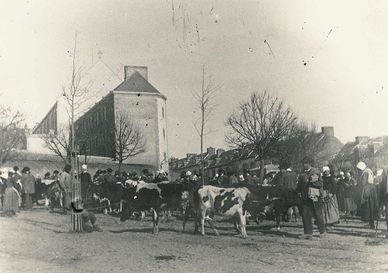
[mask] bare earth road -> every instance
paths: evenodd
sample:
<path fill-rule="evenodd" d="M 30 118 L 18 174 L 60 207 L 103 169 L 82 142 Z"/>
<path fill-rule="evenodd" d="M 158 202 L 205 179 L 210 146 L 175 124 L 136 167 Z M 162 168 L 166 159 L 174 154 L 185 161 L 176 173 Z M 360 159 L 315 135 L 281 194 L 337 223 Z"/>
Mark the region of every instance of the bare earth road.
<path fill-rule="evenodd" d="M 104 232 L 74 234 L 68 233 L 70 217 L 50 212 L 44 209 L 36 209 L 31 212 L 22 212 L 15 218 L 0 217 L 0 272 L 210 272 L 388 272 L 388 239 L 376 238 L 373 231 L 364 227 L 365 223 L 353 219 L 346 223 L 341 223 L 323 239 L 305 240 L 296 238 L 302 233 L 301 223 L 286 223 L 281 232 L 271 228 L 273 222 L 264 222 L 258 226 L 254 223 L 248 227 L 248 239 L 242 239 L 236 235 L 232 225 L 227 222 L 216 222 L 220 232 L 220 237 L 214 236 L 213 230 L 207 229 L 207 236 L 194 235 L 192 222 L 188 227 L 190 234 L 181 234 L 181 220 L 160 224 L 160 233 L 156 236 L 151 234 L 152 223 L 148 220 L 143 222 L 131 220 L 121 224 L 118 218 L 105 215 L 98 215 L 98 220 Z M 386 227 L 380 224 L 381 230 Z"/>

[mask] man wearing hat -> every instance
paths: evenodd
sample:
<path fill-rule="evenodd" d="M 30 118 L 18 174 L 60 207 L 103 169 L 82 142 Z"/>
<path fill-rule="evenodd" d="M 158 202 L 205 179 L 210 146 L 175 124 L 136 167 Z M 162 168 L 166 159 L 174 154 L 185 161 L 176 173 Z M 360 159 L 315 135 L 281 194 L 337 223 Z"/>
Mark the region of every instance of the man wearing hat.
<path fill-rule="evenodd" d="M 67 164 L 66 164 L 63 171 L 60 175 L 59 180 L 59 184 L 62 189 L 63 189 L 64 193 L 64 212 L 66 215 L 66 210 L 70 210 L 72 191 L 72 178 L 70 173 L 71 171 L 71 165 Z"/>
<path fill-rule="evenodd" d="M 21 181 L 24 194 L 24 208 L 27 210 L 32 210 L 32 195 L 35 194 L 35 178 L 30 172 L 30 168 L 28 167 L 24 167 L 22 171 Z"/>
<path fill-rule="evenodd" d="M 80 175 L 81 191 L 82 200 L 84 200 L 84 202 L 88 202 L 87 201 L 88 196 L 87 195 L 89 188 L 92 184 L 92 179 L 90 173 L 88 173 L 86 164 L 83 164 L 81 167 L 82 171 Z"/>
<path fill-rule="evenodd" d="M 302 218 L 303 222 L 304 234 L 300 238 L 308 239 L 312 239 L 313 229 L 313 223 L 312 219 L 316 218 L 317 223 L 320 236 L 324 236 L 326 233 L 325 224 L 323 214 L 322 188 L 323 186 L 322 181 L 320 181 L 320 172 L 317 168 L 312 168 L 311 159 L 305 157 L 304 162 L 304 171 L 299 177 L 297 192 L 301 199 Z"/>

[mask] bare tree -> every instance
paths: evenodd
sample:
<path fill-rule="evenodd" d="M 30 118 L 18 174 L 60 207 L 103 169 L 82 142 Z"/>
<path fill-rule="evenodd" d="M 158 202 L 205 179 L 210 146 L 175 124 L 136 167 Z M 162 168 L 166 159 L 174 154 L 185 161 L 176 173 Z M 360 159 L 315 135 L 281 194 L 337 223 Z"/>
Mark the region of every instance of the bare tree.
<path fill-rule="evenodd" d="M 17 149 L 23 144 L 23 140 L 25 136 L 25 132 L 24 129 L 20 128 L 20 123 L 24 120 L 23 116 L 20 112 L 16 112 L 12 111 L 9 107 L 0 106 L 0 164 L 4 164 L 6 162 L 15 158 Z"/>
<path fill-rule="evenodd" d="M 316 157 L 319 152 L 323 147 L 325 143 L 322 135 L 316 133 L 316 126 L 313 122 L 309 127 L 306 122 L 300 121 L 302 122 L 296 122 L 290 131 L 290 133 L 287 138 L 280 142 L 276 150 L 277 156 L 280 161 L 291 163 L 292 161 L 293 168 L 301 170 L 303 166 L 302 167 L 302 163 L 304 158 L 308 157 L 315 161 Z"/>
<path fill-rule="evenodd" d="M 70 125 L 67 126 L 62 126 L 56 133 L 52 131 L 51 130 L 48 134 L 44 134 L 42 137 L 48 149 L 57 155 L 63 160 L 65 164 L 70 164 L 71 158 L 71 145 L 69 135 L 69 131 Z"/>
<path fill-rule="evenodd" d="M 140 127 L 132 118 L 128 113 L 129 112 L 121 111 L 117 113 L 115 121 L 114 140 L 115 140 L 113 150 L 114 154 L 113 158 L 119 162 L 119 171 L 121 174 L 122 163 L 128 158 L 139 154 L 145 152 L 145 142 L 144 138 L 143 133 Z"/>
<path fill-rule="evenodd" d="M 62 93 L 65 103 L 65 110 L 69 119 L 68 128 L 64 127 L 60 129 L 58 133 L 50 133 L 44 136 L 43 138 L 48 149 L 65 160 L 65 162 L 69 163 L 71 158 L 71 151 L 75 150 L 75 141 L 74 122 L 77 117 L 82 111 L 82 106 L 91 98 L 88 96 L 90 83 L 85 84 L 83 81 L 84 74 L 83 69 L 78 63 L 77 50 L 77 34 L 75 34 L 74 45 L 71 55 L 72 60 L 71 75 L 68 84 L 62 86 Z"/>
<path fill-rule="evenodd" d="M 273 96 L 266 91 L 261 93 L 252 93 L 248 101 L 242 103 L 236 112 L 232 113 L 228 118 L 226 124 L 230 130 L 226 136 L 226 140 L 230 145 L 242 148 L 250 147 L 256 152 L 256 159 L 260 161 L 260 166 L 261 172 L 260 177 L 262 182 L 264 174 L 264 159 L 271 155 L 273 149 L 278 145 L 279 141 L 283 140 L 289 136 L 296 122 L 296 117 L 291 110 L 280 98 Z"/>
<path fill-rule="evenodd" d="M 195 121 L 194 126 L 200 138 L 200 154 L 201 174 L 202 184 L 204 184 L 204 157 L 203 153 L 204 137 L 212 132 L 212 131 L 207 128 L 208 123 L 214 110 L 216 106 L 214 102 L 217 92 L 221 87 L 220 85 L 215 85 L 210 77 L 206 84 L 205 81 L 205 66 L 202 67 L 202 83 L 200 92 L 193 93 L 193 97 L 195 98 L 199 112 L 199 118 Z"/>

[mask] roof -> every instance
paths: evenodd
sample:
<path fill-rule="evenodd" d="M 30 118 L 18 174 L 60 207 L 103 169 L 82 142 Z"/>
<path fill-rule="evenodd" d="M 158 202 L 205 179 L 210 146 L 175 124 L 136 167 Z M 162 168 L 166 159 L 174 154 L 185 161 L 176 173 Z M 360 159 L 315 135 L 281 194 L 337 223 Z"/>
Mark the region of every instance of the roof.
<path fill-rule="evenodd" d="M 124 81 L 118 86 L 113 90 L 116 91 L 127 91 L 140 92 L 153 93 L 160 94 L 160 92 L 147 81 L 140 73 L 136 71 L 126 80 Z"/>

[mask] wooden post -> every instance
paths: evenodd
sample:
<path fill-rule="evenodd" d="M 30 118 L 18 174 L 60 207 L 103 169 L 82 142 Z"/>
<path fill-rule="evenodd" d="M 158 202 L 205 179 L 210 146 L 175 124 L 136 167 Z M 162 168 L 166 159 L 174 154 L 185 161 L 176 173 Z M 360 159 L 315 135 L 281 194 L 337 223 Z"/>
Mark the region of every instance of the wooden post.
<path fill-rule="evenodd" d="M 82 232 L 83 230 L 82 226 L 83 226 L 81 214 L 79 210 L 80 209 L 78 206 L 81 199 L 80 173 L 80 169 L 79 154 L 78 150 L 73 150 L 71 159 L 72 171 L 72 195 L 71 218 L 71 231 L 74 232 Z"/>

